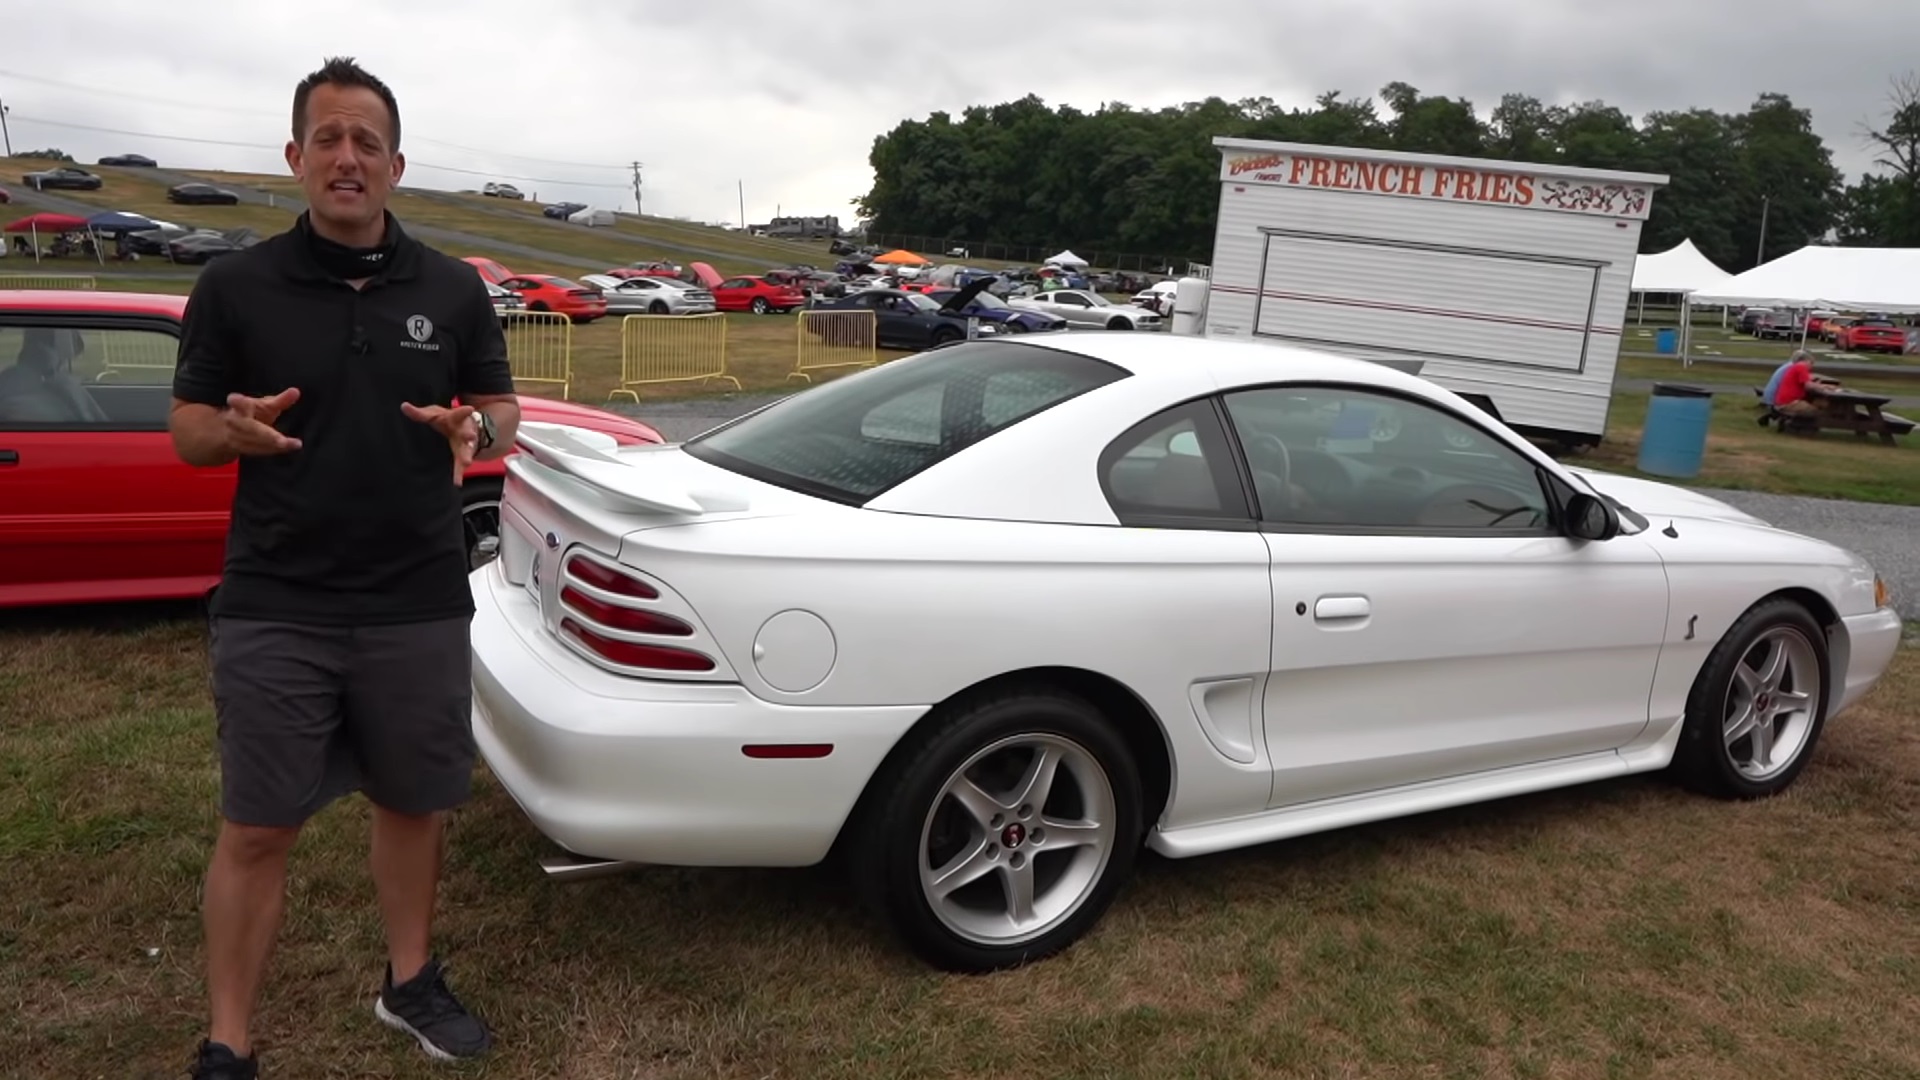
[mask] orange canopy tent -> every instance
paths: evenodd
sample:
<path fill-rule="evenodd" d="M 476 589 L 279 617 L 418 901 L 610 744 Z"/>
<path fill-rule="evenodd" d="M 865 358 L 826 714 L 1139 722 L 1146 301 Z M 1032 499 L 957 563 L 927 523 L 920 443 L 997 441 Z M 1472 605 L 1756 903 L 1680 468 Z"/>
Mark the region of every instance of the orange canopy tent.
<path fill-rule="evenodd" d="M 922 265 L 929 265 L 929 260 L 903 249 L 897 249 L 874 258 L 872 262 L 878 264 Z"/>

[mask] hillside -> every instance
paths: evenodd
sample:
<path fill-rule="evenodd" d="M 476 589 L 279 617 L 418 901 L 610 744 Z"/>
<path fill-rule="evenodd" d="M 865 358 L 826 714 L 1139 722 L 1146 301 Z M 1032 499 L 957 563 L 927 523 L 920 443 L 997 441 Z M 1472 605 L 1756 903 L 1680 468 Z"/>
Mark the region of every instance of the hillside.
<path fill-rule="evenodd" d="M 824 243 L 787 242 L 663 218 L 619 214 L 613 227 L 590 228 L 544 217 L 538 204 L 405 186 L 395 193 L 390 208 L 408 230 L 433 246 L 455 256 L 486 256 L 519 271 L 575 275 L 645 260 L 710 263 L 722 274 L 755 273 L 792 263 L 832 264 Z M 0 221 L 8 222 L 42 210 L 86 214 L 112 209 L 130 211 L 189 226 L 223 229 L 250 227 L 264 234 L 281 231 L 304 206 L 298 184 L 289 177 L 198 170 L 85 167 L 106 181 L 99 191 L 36 192 L 19 182 L 22 174 L 57 164 L 36 159 L 7 158 L 0 181 L 14 196 L 13 204 L 0 208 Z M 238 206 L 179 206 L 166 201 L 168 186 L 197 179 L 234 191 L 243 201 Z M 141 276 L 189 272 L 147 260 L 137 268 Z M 110 262 L 104 273 L 132 273 L 132 268 Z M 77 259 L 70 267 L 41 263 L 44 269 L 79 270 Z M 0 266 L 18 272 L 10 259 Z"/>

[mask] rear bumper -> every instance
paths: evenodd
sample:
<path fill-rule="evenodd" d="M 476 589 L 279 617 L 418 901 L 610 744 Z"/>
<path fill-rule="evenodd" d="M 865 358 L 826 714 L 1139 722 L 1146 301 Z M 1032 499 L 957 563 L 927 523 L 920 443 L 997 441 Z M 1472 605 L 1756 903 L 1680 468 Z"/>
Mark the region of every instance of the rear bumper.
<path fill-rule="evenodd" d="M 1901 645 L 1903 625 L 1899 615 L 1894 609 L 1884 608 L 1868 614 L 1848 617 L 1842 620 L 1848 639 L 1848 660 L 1839 699 L 1831 711 L 1835 715 L 1858 702 L 1886 672 Z"/>
<path fill-rule="evenodd" d="M 482 757 L 539 831 L 577 855 L 642 863 L 699 866 L 805 866 L 824 858 L 869 779 L 889 751 L 926 710 L 925 706 L 871 708 L 793 707 L 763 702 L 738 685 L 669 683 L 616 676 L 589 665 L 542 630 L 533 598 L 506 581 L 496 561 L 473 574 L 473 727 Z M 829 743 L 828 756 L 808 759 L 750 759 L 742 747 L 769 743 Z"/>

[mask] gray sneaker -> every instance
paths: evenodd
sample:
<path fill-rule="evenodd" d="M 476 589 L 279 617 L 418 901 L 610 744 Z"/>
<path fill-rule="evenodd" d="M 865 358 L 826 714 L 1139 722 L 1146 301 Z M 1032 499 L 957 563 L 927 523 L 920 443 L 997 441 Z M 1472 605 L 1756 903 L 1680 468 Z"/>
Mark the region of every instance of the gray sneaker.
<path fill-rule="evenodd" d="M 491 1048 L 491 1036 L 485 1025 L 468 1011 L 447 986 L 443 967 L 437 958 L 431 960 L 413 979 L 397 986 L 393 984 L 391 966 L 386 973 L 383 990 L 374 1005 L 375 1016 L 384 1024 L 413 1036 L 428 1055 L 438 1061 L 453 1062 L 478 1057 Z"/>

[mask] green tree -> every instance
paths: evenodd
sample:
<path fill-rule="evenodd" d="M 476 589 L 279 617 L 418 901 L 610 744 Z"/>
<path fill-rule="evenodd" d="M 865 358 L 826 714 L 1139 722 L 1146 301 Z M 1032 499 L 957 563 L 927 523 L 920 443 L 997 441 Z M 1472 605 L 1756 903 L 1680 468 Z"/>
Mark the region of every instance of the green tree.
<path fill-rule="evenodd" d="M 1890 171 L 1886 186 L 1873 189 L 1871 198 L 1876 200 L 1880 242 L 1888 246 L 1920 247 L 1920 73 L 1910 73 L 1894 81 L 1889 96 L 1890 109 L 1885 125 L 1879 128 L 1867 127 L 1865 134 L 1875 153 L 1875 166 Z M 1862 182 L 1876 179 L 1870 176 Z"/>
<path fill-rule="evenodd" d="M 1393 148 L 1397 150 L 1459 156 L 1479 156 L 1485 152 L 1486 130 L 1468 100 L 1423 96 L 1412 85 L 1396 81 L 1383 88 L 1379 95 L 1394 115 L 1387 125 Z"/>
<path fill-rule="evenodd" d="M 1762 93 L 1747 113 L 1733 119 L 1741 193 L 1733 227 L 1735 246 L 1744 253 L 1731 269 L 1745 269 L 1793 251 L 1823 237 L 1834 223 L 1834 212 L 1843 188 L 1841 174 L 1833 164 L 1831 152 L 1813 130 L 1810 111 L 1794 107 L 1786 94 Z M 1764 252 L 1760 248 L 1763 218 L 1765 223 Z"/>
<path fill-rule="evenodd" d="M 1640 132 L 1644 168 L 1669 177 L 1669 185 L 1655 196 L 1642 237 L 1642 252 L 1662 251 L 1690 238 L 1702 254 L 1725 268 L 1740 263 L 1740 251 L 1734 239 L 1742 205 L 1736 139 L 1730 117 L 1706 109 L 1696 110 L 1651 113 L 1644 119 Z"/>

